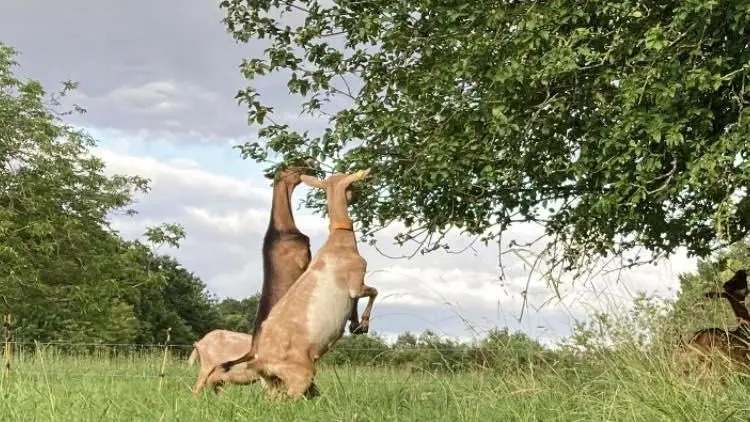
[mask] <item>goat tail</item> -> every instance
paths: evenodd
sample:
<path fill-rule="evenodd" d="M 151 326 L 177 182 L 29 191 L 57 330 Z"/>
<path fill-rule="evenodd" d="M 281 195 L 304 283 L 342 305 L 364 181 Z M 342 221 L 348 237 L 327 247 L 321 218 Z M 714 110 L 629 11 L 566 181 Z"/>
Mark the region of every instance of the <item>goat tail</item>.
<path fill-rule="evenodd" d="M 247 352 L 244 356 L 237 359 L 229 361 L 224 362 L 214 366 L 209 373 L 207 377 L 210 377 L 214 372 L 223 373 L 229 372 L 233 367 L 241 363 L 248 362 L 248 368 L 255 370 L 255 367 L 259 364 L 259 360 L 255 358 L 254 353 Z"/>
<path fill-rule="evenodd" d="M 250 350 L 240 357 L 240 358 L 229 361 L 226 361 L 220 364 L 221 370 L 224 372 L 228 372 L 232 367 L 241 363 L 250 362 L 251 367 L 254 363 L 250 361 L 256 361 L 257 345 L 256 340 L 260 337 L 254 334 L 251 344 Z"/>
<path fill-rule="evenodd" d="M 197 347 L 194 345 L 193 349 L 189 357 L 188 361 L 188 365 L 192 366 L 199 355 Z"/>
<path fill-rule="evenodd" d="M 254 348 L 248 352 L 241 357 L 237 359 L 223 362 L 219 366 L 223 372 L 228 372 L 233 367 L 239 364 L 246 362 L 250 362 L 250 366 L 256 361 Z"/>

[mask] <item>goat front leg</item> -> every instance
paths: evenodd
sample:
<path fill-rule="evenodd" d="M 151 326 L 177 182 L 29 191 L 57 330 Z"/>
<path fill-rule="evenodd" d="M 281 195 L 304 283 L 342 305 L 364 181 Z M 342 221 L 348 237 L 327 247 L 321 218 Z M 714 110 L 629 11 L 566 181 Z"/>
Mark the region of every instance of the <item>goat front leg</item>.
<path fill-rule="evenodd" d="M 363 284 L 361 290 L 355 300 L 357 303 L 359 298 L 368 297 L 368 302 L 362 314 L 361 320 L 355 330 L 351 331 L 351 324 L 350 326 L 350 330 L 353 334 L 363 334 L 369 332 L 369 323 L 371 315 L 372 308 L 376 297 L 377 297 L 378 293 L 377 289 Z"/>

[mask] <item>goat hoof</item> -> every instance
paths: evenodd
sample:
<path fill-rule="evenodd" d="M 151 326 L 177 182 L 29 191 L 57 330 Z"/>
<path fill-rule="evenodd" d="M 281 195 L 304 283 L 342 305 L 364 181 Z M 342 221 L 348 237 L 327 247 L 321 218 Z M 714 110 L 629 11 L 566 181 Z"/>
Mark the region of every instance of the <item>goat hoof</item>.
<path fill-rule="evenodd" d="M 304 396 L 305 398 L 310 399 L 320 396 L 320 392 L 316 385 L 313 383 L 308 389 L 305 393 Z"/>
<path fill-rule="evenodd" d="M 369 332 L 369 323 L 364 322 L 355 327 L 352 323 L 350 326 L 350 333 L 354 335 L 356 335 L 365 334 Z"/>

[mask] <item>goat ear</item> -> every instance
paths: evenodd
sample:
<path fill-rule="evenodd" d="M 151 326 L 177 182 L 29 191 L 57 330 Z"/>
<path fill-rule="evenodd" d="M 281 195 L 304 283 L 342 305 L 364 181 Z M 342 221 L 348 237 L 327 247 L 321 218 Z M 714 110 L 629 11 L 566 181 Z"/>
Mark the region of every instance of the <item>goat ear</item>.
<path fill-rule="evenodd" d="M 300 175 L 300 180 L 305 184 L 311 187 L 313 187 L 321 189 L 325 189 L 325 184 L 323 180 L 316 178 L 312 176 L 306 175 L 302 174 L 304 175 Z"/>

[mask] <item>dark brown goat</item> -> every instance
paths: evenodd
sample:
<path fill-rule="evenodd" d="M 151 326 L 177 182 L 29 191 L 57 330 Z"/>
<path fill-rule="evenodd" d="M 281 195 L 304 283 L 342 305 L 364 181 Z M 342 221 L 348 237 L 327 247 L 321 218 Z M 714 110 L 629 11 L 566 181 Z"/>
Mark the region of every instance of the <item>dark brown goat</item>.
<path fill-rule="evenodd" d="M 729 359 L 732 364 L 746 365 L 750 365 L 750 324 L 744 323 L 732 330 L 727 330 L 719 328 L 708 328 L 697 331 L 688 343 L 688 347 L 696 349 L 703 355 L 708 356 L 717 352 L 721 353 Z"/>
<path fill-rule="evenodd" d="M 301 176 L 307 173 L 300 167 L 291 167 L 282 171 L 274 180 L 271 213 L 269 225 L 265 234 L 262 247 L 263 267 L 263 282 L 259 304 L 255 318 L 253 336 L 253 348 L 262 329 L 263 325 L 271 310 L 307 268 L 311 259 L 310 244 L 309 237 L 302 233 L 297 227 L 293 216 L 291 200 L 294 189 L 301 183 Z"/>
<path fill-rule="evenodd" d="M 734 365 L 750 365 L 750 313 L 743 302 L 747 294 L 747 276 L 745 270 L 738 270 L 732 278 L 723 284 L 724 292 L 709 292 L 704 295 L 709 298 L 723 298 L 727 299 L 738 321 L 738 325 L 733 331 L 715 327 L 698 330 L 682 349 L 687 348 L 698 350 L 704 356 L 713 354 L 717 351 L 729 359 L 730 363 Z"/>
<path fill-rule="evenodd" d="M 743 301 L 747 295 L 748 291 L 747 274 L 746 269 L 741 269 L 736 271 L 732 278 L 724 283 L 723 287 L 726 292 L 734 296 L 739 300 Z"/>

